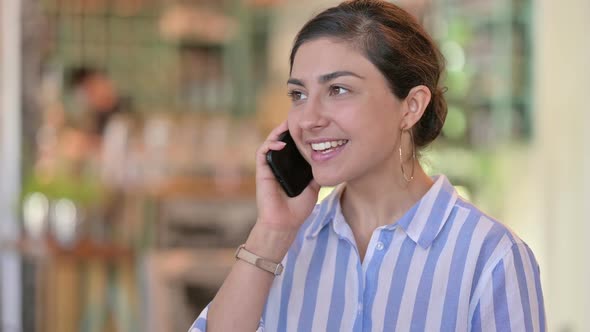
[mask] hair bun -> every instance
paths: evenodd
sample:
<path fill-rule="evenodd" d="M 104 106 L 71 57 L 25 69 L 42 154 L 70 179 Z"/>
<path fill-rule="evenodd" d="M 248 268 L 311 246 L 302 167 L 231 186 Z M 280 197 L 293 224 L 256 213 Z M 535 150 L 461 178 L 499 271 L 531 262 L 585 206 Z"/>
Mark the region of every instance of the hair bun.
<path fill-rule="evenodd" d="M 446 88 L 436 88 L 432 93 L 430 102 L 421 118 L 414 128 L 414 139 L 417 147 L 424 147 L 430 143 L 439 136 L 439 135 L 442 130 L 447 114 L 447 104 L 444 95 Z"/>

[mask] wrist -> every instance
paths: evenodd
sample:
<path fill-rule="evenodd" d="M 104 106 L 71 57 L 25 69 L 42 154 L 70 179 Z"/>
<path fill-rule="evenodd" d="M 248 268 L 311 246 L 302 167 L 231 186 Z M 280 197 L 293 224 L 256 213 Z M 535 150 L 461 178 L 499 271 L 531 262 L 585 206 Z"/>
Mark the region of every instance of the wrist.
<path fill-rule="evenodd" d="M 297 234 L 297 230 L 281 230 L 268 227 L 259 223 L 256 223 L 249 235 L 245 245 L 246 248 L 257 255 L 278 263 L 282 261 L 294 240 Z"/>
<path fill-rule="evenodd" d="M 236 251 L 235 255 L 236 259 L 242 260 L 248 263 L 272 274 L 275 276 L 279 276 L 283 270 L 283 265 L 279 262 L 274 262 L 271 260 L 259 256 L 245 248 L 245 245 L 240 245 Z"/>

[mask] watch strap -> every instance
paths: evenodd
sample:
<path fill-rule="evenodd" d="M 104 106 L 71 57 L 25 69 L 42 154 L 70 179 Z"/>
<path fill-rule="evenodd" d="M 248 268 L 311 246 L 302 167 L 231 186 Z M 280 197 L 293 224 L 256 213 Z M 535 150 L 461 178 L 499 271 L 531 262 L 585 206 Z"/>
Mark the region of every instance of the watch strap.
<path fill-rule="evenodd" d="M 245 248 L 245 244 L 241 244 L 237 249 L 235 255 L 236 258 L 242 260 L 255 266 L 263 270 L 271 273 L 276 276 L 280 275 L 283 270 L 283 265 L 280 263 L 276 263 L 264 258 L 257 255 L 251 252 Z"/>

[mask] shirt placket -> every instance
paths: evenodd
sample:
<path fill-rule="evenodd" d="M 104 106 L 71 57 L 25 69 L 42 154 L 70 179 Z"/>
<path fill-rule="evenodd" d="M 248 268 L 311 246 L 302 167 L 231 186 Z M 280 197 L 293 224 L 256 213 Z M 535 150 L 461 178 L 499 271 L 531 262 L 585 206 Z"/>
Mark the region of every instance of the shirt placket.
<path fill-rule="evenodd" d="M 357 310 L 357 319 L 361 322 L 359 328 L 355 331 L 372 331 L 374 325 L 372 321 L 371 313 L 377 294 L 379 273 L 386 252 L 389 247 L 393 233 L 392 229 L 384 229 L 381 227 L 374 231 L 368 246 L 364 261 L 360 270 L 359 281 L 359 288 L 360 292 Z"/>

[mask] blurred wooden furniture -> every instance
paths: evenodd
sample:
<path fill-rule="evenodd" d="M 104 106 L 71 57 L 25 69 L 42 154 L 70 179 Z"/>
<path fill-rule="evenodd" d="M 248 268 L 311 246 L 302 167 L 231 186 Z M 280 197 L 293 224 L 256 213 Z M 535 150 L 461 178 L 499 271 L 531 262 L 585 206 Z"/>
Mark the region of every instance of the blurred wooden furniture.
<path fill-rule="evenodd" d="M 67 249 L 49 237 L 40 240 L 24 239 L 16 246 L 35 268 L 34 319 L 35 332 L 104 332 L 169 331 L 186 330 L 200 311 L 214 295 L 234 261 L 233 253 L 238 243 L 244 240 L 256 217 L 255 186 L 253 177 L 242 178 L 238 181 L 206 177 L 170 178 L 136 193 L 122 205 L 133 211 L 122 214 L 122 219 L 114 223 L 125 228 L 124 223 L 135 223 L 129 232 L 146 232 L 152 235 L 132 235 L 124 239 L 129 240 L 129 246 L 101 243 L 83 238 Z M 142 238 L 137 242 L 133 236 Z"/>
<path fill-rule="evenodd" d="M 95 243 L 83 239 L 70 248 L 63 248 L 50 239 L 39 241 L 25 239 L 17 246 L 36 267 L 37 290 L 36 294 L 36 331 L 43 332 L 130 332 L 139 331 L 138 320 L 137 286 L 135 278 L 136 258 L 132 249 Z"/>
<path fill-rule="evenodd" d="M 150 297 L 159 299 L 155 301 L 150 301 L 144 314 L 147 320 L 146 324 L 147 332 L 176 331 L 183 331 L 187 330 L 203 308 L 210 301 L 225 278 L 234 262 L 234 256 L 235 248 L 220 248 L 218 249 L 180 249 L 160 250 L 146 256 L 144 274 L 147 278 L 147 286 L 150 290 Z"/>

